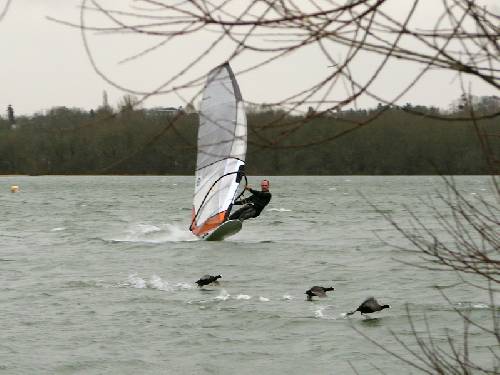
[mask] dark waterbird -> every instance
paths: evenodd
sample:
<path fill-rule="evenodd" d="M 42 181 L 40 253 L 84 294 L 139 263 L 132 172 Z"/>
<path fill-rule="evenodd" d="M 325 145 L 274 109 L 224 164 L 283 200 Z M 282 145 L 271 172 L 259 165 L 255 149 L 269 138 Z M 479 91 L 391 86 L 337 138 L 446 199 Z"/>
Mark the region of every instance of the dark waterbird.
<path fill-rule="evenodd" d="M 218 284 L 218 279 L 221 278 L 221 275 L 213 276 L 208 274 L 203 276 L 197 281 L 196 280 L 196 285 L 197 283 L 199 288 L 200 287 L 213 283 Z"/>
<path fill-rule="evenodd" d="M 326 292 L 329 291 L 333 291 L 334 289 L 333 287 L 329 287 L 313 286 L 313 287 L 306 291 L 305 294 L 307 294 L 307 301 L 311 301 L 313 296 L 321 297 L 322 298 L 326 297 Z"/>
<path fill-rule="evenodd" d="M 389 305 L 380 305 L 377 300 L 373 297 L 369 297 L 371 298 L 366 299 L 356 310 L 349 312 L 345 315 L 351 315 L 358 311 L 363 315 L 366 314 L 377 312 L 390 307 Z"/>

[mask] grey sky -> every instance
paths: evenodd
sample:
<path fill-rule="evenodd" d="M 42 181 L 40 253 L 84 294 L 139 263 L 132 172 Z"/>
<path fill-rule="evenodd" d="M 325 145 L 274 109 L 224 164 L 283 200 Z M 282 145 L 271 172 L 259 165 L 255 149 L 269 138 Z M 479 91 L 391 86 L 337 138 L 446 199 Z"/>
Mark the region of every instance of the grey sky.
<path fill-rule="evenodd" d="M 85 109 L 95 108 L 101 104 L 103 90 L 107 91 L 111 106 L 116 104 L 125 93 L 109 85 L 94 71 L 85 52 L 79 30 L 47 20 L 47 16 L 79 23 L 79 0 L 12 0 L 9 11 L 0 23 L 0 43 L 2 47 L 0 77 L 0 114 L 11 103 L 18 114 L 30 114 L 56 106 L 79 107 Z M 92 52 L 99 66 L 109 78 L 121 85 L 134 90 L 149 91 L 156 88 L 198 55 L 206 47 L 213 36 L 201 35 L 192 39 L 179 40 L 138 59 L 122 64 L 118 62 L 156 44 L 158 39 L 125 35 L 108 35 L 89 33 L 89 40 Z M 279 60 L 261 69 L 237 77 L 244 99 L 254 102 L 273 102 L 292 94 L 320 79 L 328 73 L 328 63 L 317 48 L 308 48 L 284 59 Z M 445 108 L 460 95 L 459 80 L 449 72 L 434 71 L 425 75 L 419 83 L 400 101 L 426 105 L 433 105 Z M 374 86 L 379 94 L 391 100 L 418 70 L 409 63 L 393 63 L 382 74 Z M 201 76 L 226 58 L 227 52 L 222 46 L 208 55 L 193 71 L 176 84 Z M 435 0 L 423 0 L 415 19 L 426 28 L 440 2 Z M 185 104 L 180 96 L 173 94 L 153 96 L 145 102 L 145 106 L 177 106 Z M 368 77 L 373 70 L 376 59 L 366 54 L 366 59 L 360 59 L 352 66 L 357 77 Z M 466 84 L 470 84 L 475 95 L 499 95 L 494 89 L 482 83 L 468 80 Z M 404 13 L 410 3 L 406 0 L 388 1 L 387 9 L 396 15 Z M 257 61 L 257 57 L 246 54 L 238 58 L 231 64 L 236 72 L 247 67 L 250 61 Z M 329 95 L 339 98 L 346 94 L 344 88 L 340 83 Z M 361 98 L 357 104 L 361 107 L 376 105 L 373 99 Z M 103 19 L 88 13 L 88 22 L 104 25 Z M 180 92 L 183 98 L 190 100 L 195 90 Z M 100 1 L 115 8 L 118 2 Z M 484 0 L 492 8 L 496 1 Z M 123 1 L 127 6 L 136 3 Z M 7 0 L 0 0 L 1 7 Z M 343 49 L 339 47 L 339 56 Z"/>

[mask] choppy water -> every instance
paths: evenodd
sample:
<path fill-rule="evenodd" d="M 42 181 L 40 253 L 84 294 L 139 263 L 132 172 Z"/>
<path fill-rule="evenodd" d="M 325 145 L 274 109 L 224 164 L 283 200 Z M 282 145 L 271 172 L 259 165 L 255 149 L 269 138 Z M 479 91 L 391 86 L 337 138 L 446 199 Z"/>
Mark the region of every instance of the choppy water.
<path fill-rule="evenodd" d="M 271 177 L 272 201 L 259 219 L 246 221 L 242 232 L 223 242 L 199 241 L 188 232 L 193 177 L 103 177 L 13 176 L 0 178 L 0 291 L 0 374 L 346 374 L 374 372 L 376 367 L 388 374 L 404 374 L 413 370 L 362 337 L 355 328 L 390 350 L 408 356 L 390 332 L 394 332 L 412 348 L 416 348 L 405 307 L 409 306 L 420 333 L 426 331 L 422 321 L 426 315 L 435 338 L 445 344 L 445 328 L 460 339 L 464 327 L 452 307 L 464 308 L 476 319 L 491 319 L 493 307 L 486 292 L 480 293 L 463 284 L 445 289 L 454 306 L 444 300 L 436 287 L 453 286 L 458 280 L 455 274 L 416 269 L 397 261 L 416 262 L 416 258 L 391 246 L 407 244 L 369 203 L 377 205 L 384 213 L 389 213 L 404 227 L 410 227 L 407 206 L 428 225 L 438 228 L 427 203 L 440 204 L 436 192 L 444 187 L 439 177 Z M 370 295 L 393 306 L 370 319 L 343 316 Z M 461 189 L 469 196 L 492 196 L 488 177 L 457 177 Z M 492 344 L 489 337 L 472 328 L 472 356 L 489 362 L 488 345 Z M 314 285 L 334 286 L 336 290 L 320 301 L 306 302 L 304 292 Z M 222 275 L 221 286 L 199 290 L 193 282 L 206 273 Z M 9 190 L 10 185 L 19 184 L 21 191 L 12 195 Z M 256 185 L 259 178 L 249 178 Z"/>

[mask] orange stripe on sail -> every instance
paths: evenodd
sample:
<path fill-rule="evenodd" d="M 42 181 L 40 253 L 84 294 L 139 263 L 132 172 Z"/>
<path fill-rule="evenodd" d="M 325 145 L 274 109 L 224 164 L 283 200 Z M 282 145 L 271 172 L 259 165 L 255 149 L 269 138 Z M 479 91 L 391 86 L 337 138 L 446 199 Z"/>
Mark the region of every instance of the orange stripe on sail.
<path fill-rule="evenodd" d="M 191 229 L 192 233 L 198 236 L 201 236 L 210 231 L 216 228 L 225 221 L 226 211 L 221 212 L 211 217 L 204 222 L 200 227 L 196 226 L 194 218 L 195 212 L 193 207 L 192 215 L 192 219 L 193 225 L 192 223 Z"/>

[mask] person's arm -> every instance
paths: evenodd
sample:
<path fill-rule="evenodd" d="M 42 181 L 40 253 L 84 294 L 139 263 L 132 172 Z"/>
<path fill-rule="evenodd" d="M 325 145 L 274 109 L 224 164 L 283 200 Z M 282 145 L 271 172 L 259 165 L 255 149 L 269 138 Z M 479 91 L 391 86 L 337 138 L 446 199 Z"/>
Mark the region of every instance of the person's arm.
<path fill-rule="evenodd" d="M 242 205 L 248 203 L 248 199 L 246 198 L 242 198 L 238 200 L 233 203 L 235 205 Z M 244 189 L 245 190 L 249 191 L 252 190 L 247 184 Z"/>
<path fill-rule="evenodd" d="M 246 204 L 246 199 L 241 199 L 236 201 L 232 204 L 237 205 L 241 205 Z"/>
<path fill-rule="evenodd" d="M 247 203 L 248 203 L 248 199 L 246 198 L 241 198 L 239 199 L 232 204 L 237 205 L 243 205 Z M 247 187 L 246 185 L 245 190 L 248 190 L 250 189 L 247 189 Z"/>
<path fill-rule="evenodd" d="M 267 192 L 260 191 L 252 189 L 253 188 L 248 188 L 249 191 L 254 195 L 258 197 L 263 197 L 267 195 Z"/>

